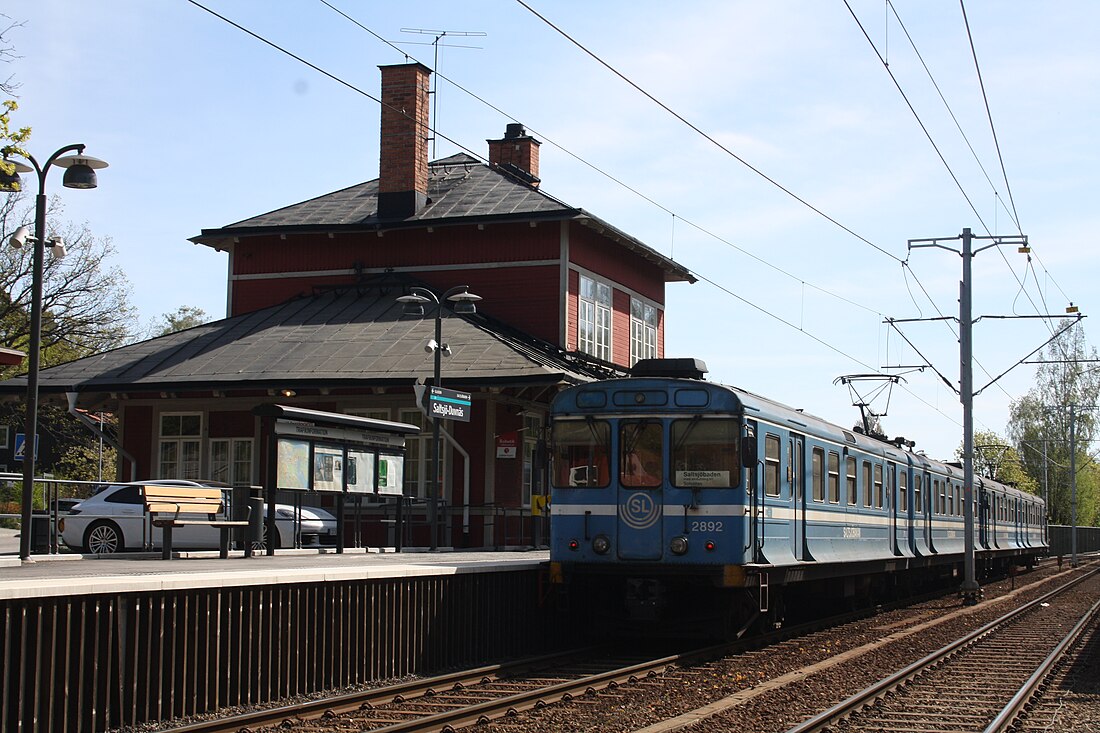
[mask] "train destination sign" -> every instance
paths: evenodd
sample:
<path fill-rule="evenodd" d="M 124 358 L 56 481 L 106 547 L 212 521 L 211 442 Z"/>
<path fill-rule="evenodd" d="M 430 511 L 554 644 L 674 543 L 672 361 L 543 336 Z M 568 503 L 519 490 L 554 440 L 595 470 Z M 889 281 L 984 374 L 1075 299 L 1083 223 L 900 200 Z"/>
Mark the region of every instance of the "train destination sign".
<path fill-rule="evenodd" d="M 428 393 L 427 413 L 429 417 L 469 422 L 471 418 L 471 394 L 432 386 Z"/>

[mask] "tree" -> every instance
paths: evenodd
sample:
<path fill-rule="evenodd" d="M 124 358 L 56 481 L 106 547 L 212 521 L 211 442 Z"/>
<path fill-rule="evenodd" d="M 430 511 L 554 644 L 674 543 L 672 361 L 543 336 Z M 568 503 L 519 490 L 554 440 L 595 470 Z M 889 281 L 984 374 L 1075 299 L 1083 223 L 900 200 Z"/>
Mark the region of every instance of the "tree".
<path fill-rule="evenodd" d="M 180 306 L 176 311 L 162 315 L 160 320 L 151 326 L 149 336 L 154 337 L 166 335 L 198 326 L 204 324 L 209 320 L 207 315 L 201 308 L 190 306 Z"/>
<path fill-rule="evenodd" d="M 1025 470 L 1019 452 L 1007 443 L 1004 438 L 992 431 L 976 431 L 974 435 L 974 466 L 975 474 L 1003 483 L 1013 485 L 1022 490 L 1034 494 L 1041 494 L 1041 487 Z M 963 448 L 961 444 L 956 451 L 956 457 L 961 460 L 963 456 Z"/>
<path fill-rule="evenodd" d="M 64 221 L 60 204 L 56 198 L 51 200 L 47 214 L 52 234 L 62 235 L 68 251 L 63 260 L 47 256 L 43 265 L 43 276 L 41 361 L 44 368 L 120 346 L 130 339 L 136 314 L 129 301 L 129 282 L 121 269 L 109 263 L 115 251 L 109 238 L 95 238 L 85 225 L 77 225 Z M 32 247 L 14 248 L 2 246 L 0 250 L 0 345 L 25 351 L 29 348 L 32 262 Z M 25 194 L 12 192 L 0 204 L 0 242 L 6 242 L 14 230 L 27 222 L 34 212 L 24 204 Z M 0 371 L 0 379 L 20 372 L 19 366 Z"/>
<path fill-rule="evenodd" d="M 1077 478 L 1078 524 L 1096 524 L 1100 469 L 1094 460 L 1093 441 L 1098 436 L 1097 407 L 1100 399 L 1100 371 L 1096 368 L 1097 350 L 1086 345 L 1082 327 L 1078 323 L 1059 336 L 1045 350 L 1044 361 L 1037 370 L 1035 387 L 1011 405 L 1008 432 L 1010 439 L 1022 458 L 1025 471 L 1040 486 L 1047 480 L 1048 512 L 1053 524 L 1069 524 L 1071 519 L 1071 496 L 1074 478 L 1069 474 L 1071 462 L 1070 419 L 1074 421 Z"/>
<path fill-rule="evenodd" d="M 31 130 L 28 126 L 13 131 L 10 127 L 10 115 L 19 107 L 15 99 L 6 99 L 0 107 L 0 172 L 11 174 L 15 172 L 14 165 L 5 159 L 13 153 L 26 155 L 22 145 L 30 138 Z M 24 25 L 13 21 L 7 16 L 0 13 L 0 25 L 4 26 L 0 33 L 0 63 L 8 63 L 17 56 L 10 41 L 10 34 L 13 29 Z M 10 76 L 0 83 L 0 92 L 9 97 L 14 97 L 19 84 L 14 81 L 14 77 Z"/>

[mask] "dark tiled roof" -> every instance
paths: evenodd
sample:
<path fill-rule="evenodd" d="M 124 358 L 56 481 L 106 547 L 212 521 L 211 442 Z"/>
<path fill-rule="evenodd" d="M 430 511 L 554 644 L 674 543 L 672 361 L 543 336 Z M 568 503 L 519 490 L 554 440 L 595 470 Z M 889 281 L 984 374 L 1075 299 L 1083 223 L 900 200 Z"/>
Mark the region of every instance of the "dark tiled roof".
<path fill-rule="evenodd" d="M 300 386 L 364 386 L 410 382 L 433 373 L 433 354 L 424 352 L 425 343 L 434 336 L 434 319 L 402 317 L 402 308 L 395 300 L 399 287 L 383 291 L 375 287 L 361 291 L 335 291 L 299 299 L 248 314 L 222 320 L 43 370 L 40 374 L 41 392 L 88 391 L 131 392 Z M 468 319 L 445 312 L 443 327 L 444 342 L 451 344 L 452 356 L 441 361 L 444 382 L 466 387 L 531 383 L 584 382 L 605 374 L 548 344 L 511 332 L 509 328 L 476 315 Z M 25 376 L 0 382 L 0 393 L 21 393 L 26 387 Z"/>
<path fill-rule="evenodd" d="M 481 163 L 469 155 L 460 153 L 431 163 L 429 167 L 428 205 L 404 221 L 422 223 L 459 218 L 544 214 L 573 214 L 575 210 L 549 196 Z M 373 226 L 382 223 L 377 214 L 378 179 L 231 224 L 223 230 L 281 227 L 318 227 Z"/>
<path fill-rule="evenodd" d="M 687 269 L 631 236 L 582 209 L 571 207 L 514 176 L 488 166 L 467 154 L 461 153 L 433 162 L 429 166 L 428 204 L 408 219 L 380 219 L 377 214 L 378 180 L 373 180 L 215 229 L 205 229 L 190 241 L 225 250 L 235 237 L 276 233 L 354 231 L 426 226 L 490 220 L 573 219 L 596 230 L 665 271 L 666 280 L 695 282 L 696 278 Z"/>

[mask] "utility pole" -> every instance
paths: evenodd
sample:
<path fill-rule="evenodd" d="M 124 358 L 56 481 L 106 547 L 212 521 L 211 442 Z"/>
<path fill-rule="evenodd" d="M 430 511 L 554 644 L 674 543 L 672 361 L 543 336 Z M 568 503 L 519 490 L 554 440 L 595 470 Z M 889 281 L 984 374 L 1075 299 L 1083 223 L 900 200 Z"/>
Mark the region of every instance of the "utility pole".
<path fill-rule="evenodd" d="M 1027 247 L 1027 237 L 1022 235 L 1005 237 L 983 236 L 974 236 L 969 228 L 964 228 L 961 235 L 953 237 L 908 240 L 909 248 L 935 247 L 960 254 L 962 261 L 962 279 L 960 283 L 959 315 L 960 329 L 960 399 L 963 411 L 964 515 L 964 580 L 960 591 L 965 605 L 976 605 L 980 596 L 980 587 L 976 581 L 974 535 L 974 496 L 973 489 L 974 467 L 973 402 L 974 396 L 972 362 L 972 332 L 974 323 L 971 301 L 971 267 L 973 257 L 983 250 L 1003 244 L 1016 244 L 1022 247 Z M 961 240 L 961 251 L 939 244 L 940 241 L 950 241 Z M 974 250 L 973 239 L 992 239 L 992 243 Z"/>

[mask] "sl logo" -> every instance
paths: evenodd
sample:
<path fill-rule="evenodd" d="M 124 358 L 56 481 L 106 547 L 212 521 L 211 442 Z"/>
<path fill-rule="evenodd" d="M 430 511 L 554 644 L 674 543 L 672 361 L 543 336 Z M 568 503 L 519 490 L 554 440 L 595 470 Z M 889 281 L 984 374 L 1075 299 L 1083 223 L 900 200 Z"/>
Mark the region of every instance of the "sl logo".
<path fill-rule="evenodd" d="M 622 521 L 631 528 L 637 530 L 646 529 L 656 524 L 660 514 L 660 507 L 648 493 L 637 492 L 627 497 L 619 509 L 619 514 Z"/>

